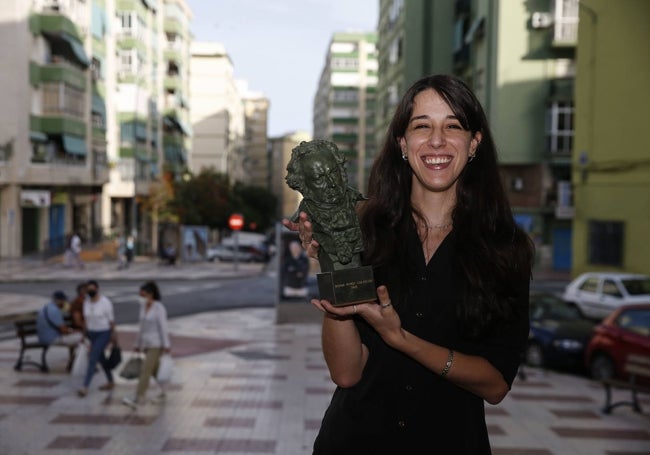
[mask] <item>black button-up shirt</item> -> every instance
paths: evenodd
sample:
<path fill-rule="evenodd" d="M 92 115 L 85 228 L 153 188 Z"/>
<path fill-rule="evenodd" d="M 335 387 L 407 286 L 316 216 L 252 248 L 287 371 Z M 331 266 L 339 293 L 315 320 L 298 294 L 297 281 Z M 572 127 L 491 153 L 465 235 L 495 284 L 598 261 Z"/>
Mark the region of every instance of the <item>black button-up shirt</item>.
<path fill-rule="evenodd" d="M 483 399 L 456 386 L 402 353 L 387 346 L 379 336 L 360 316 L 355 321 L 363 343 L 368 347 L 369 357 L 361 379 L 354 387 L 336 389 L 324 418 L 314 448 L 314 454 L 338 454 L 371 455 L 392 454 L 490 454 L 490 448 L 485 420 Z M 477 342 L 464 339 L 459 332 L 455 308 L 460 298 L 460 289 L 464 282 L 452 272 L 453 232 L 445 238 L 427 265 L 417 233 L 413 230 L 405 246 L 405 253 L 415 265 L 416 279 L 406 298 L 401 301 L 391 291 L 391 277 L 400 272 L 391 268 L 376 271 L 377 284 L 387 284 L 391 299 L 401 319 L 402 327 L 410 333 L 430 342 L 467 354 L 482 356 L 492 363 L 503 375 L 509 385 L 514 380 L 528 333 L 528 312 L 523 310 L 517 323 Z M 527 309 L 528 295 L 528 283 L 513 283 L 513 288 L 521 289 L 520 302 Z"/>

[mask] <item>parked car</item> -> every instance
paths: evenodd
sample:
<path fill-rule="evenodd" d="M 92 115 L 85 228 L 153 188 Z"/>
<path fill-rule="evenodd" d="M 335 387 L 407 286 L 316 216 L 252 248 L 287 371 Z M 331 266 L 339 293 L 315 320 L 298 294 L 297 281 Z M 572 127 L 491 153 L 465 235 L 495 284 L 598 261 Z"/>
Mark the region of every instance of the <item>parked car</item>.
<path fill-rule="evenodd" d="M 248 247 L 244 246 L 239 246 L 236 250 L 233 245 L 217 245 L 208 248 L 206 252 L 206 259 L 211 262 L 215 260 L 224 261 L 236 261 L 244 263 L 247 262 L 253 262 L 255 257 Z"/>
<path fill-rule="evenodd" d="M 584 315 L 600 321 L 622 305 L 650 303 L 650 276 L 639 274 L 604 272 L 586 273 L 580 275 L 568 284 L 564 292 L 563 297 L 566 301 L 574 303 Z"/>
<path fill-rule="evenodd" d="M 623 365 L 628 355 L 634 354 L 645 356 L 650 356 L 650 304 L 641 304 L 639 305 L 626 305 L 618 308 L 594 328 L 594 332 L 585 352 L 585 363 L 593 379 L 619 378 L 627 381 L 628 377 L 623 369 Z M 650 385 L 650 380 L 644 382 Z"/>
<path fill-rule="evenodd" d="M 531 366 L 540 367 L 552 367 L 576 369 L 583 369 L 584 351 L 594 329 L 595 322 L 583 317 L 577 309 L 556 295 L 545 292 L 530 292 L 530 330 L 528 343 L 525 355 L 525 363 Z"/>

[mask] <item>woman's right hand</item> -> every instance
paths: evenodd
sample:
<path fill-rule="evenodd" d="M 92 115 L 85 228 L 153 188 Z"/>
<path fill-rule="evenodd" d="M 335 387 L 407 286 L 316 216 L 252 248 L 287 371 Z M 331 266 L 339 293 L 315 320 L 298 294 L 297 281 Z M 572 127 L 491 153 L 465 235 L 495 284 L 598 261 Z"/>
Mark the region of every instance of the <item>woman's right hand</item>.
<path fill-rule="evenodd" d="M 302 247 L 304 248 L 308 256 L 317 259 L 318 255 L 319 245 L 317 241 L 313 239 L 312 230 L 312 225 L 308 218 L 307 214 L 304 212 L 300 212 L 298 222 L 293 222 L 287 219 L 282 219 L 282 224 L 288 229 L 294 232 L 298 232 Z"/>

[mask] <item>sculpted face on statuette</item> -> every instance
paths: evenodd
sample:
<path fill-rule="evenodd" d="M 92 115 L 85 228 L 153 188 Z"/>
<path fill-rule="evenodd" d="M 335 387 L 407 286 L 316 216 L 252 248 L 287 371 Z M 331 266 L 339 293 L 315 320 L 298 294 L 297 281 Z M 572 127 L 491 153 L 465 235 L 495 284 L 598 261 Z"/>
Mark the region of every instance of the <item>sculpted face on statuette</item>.
<path fill-rule="evenodd" d="M 300 192 L 304 196 L 293 219 L 296 220 L 300 211 L 307 212 L 313 227 L 313 236 L 320 245 L 319 261 L 322 270 L 329 271 L 360 266 L 360 254 L 363 248 L 361 233 L 355 209 L 356 203 L 364 197 L 356 190 L 348 186 L 344 157 L 333 142 L 322 140 L 314 140 L 307 142 L 303 142 L 292 150 L 292 155 L 287 167 L 286 181 L 289 187 Z"/>

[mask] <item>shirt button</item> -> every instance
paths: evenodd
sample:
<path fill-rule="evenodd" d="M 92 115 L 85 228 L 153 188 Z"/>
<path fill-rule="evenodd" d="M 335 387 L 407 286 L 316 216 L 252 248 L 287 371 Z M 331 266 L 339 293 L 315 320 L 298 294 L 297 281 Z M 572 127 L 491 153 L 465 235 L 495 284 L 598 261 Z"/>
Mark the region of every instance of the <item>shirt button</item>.
<path fill-rule="evenodd" d="M 406 422 L 403 420 L 401 420 L 397 422 L 398 427 L 401 429 L 405 428 L 406 426 Z"/>
<path fill-rule="evenodd" d="M 405 390 L 409 392 L 414 390 L 414 387 L 411 385 L 406 385 L 405 388 Z"/>

